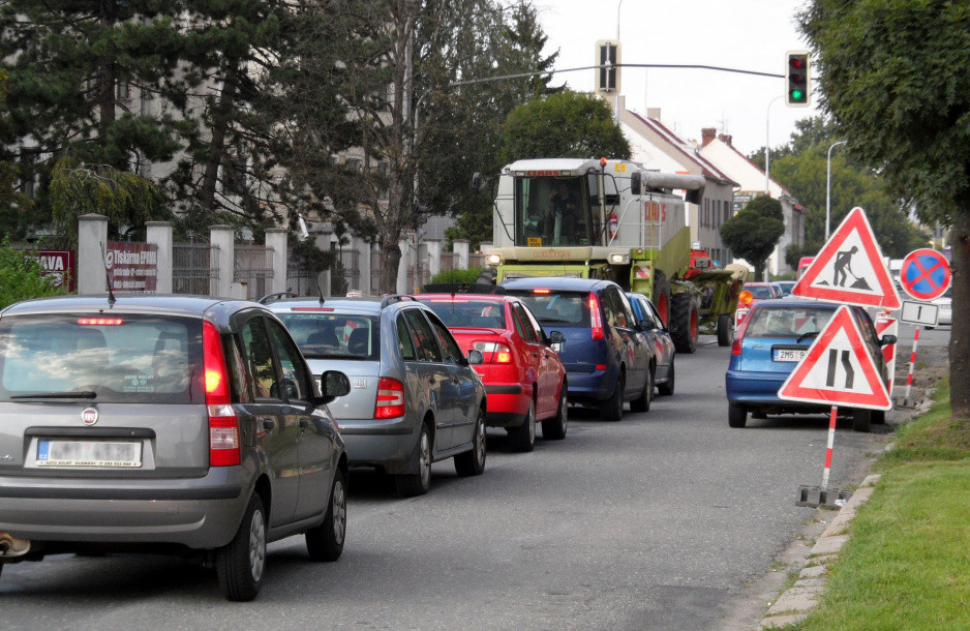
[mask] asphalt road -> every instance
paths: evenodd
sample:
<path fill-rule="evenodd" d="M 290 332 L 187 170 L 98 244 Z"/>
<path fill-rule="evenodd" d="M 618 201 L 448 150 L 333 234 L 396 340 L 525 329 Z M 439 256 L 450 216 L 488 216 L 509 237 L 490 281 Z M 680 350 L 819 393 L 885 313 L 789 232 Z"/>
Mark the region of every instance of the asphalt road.
<path fill-rule="evenodd" d="M 5 566 L 0 583 L 0 623 L 3 629 L 125 629 L 163 626 L 167 629 L 722 629 L 753 581 L 770 571 L 773 561 L 817 511 L 795 505 L 797 487 L 821 483 L 828 419 L 749 420 L 747 429 L 729 429 L 723 383 L 730 348 L 719 348 L 708 335 L 695 355 L 678 355 L 675 396 L 656 398 L 649 414 L 627 414 L 619 424 L 602 423 L 595 412 L 573 410 L 565 441 L 540 441 L 533 454 L 510 454 L 503 431 L 490 433 L 488 462 L 483 477 L 457 479 L 451 461 L 436 463 L 430 495 L 408 500 L 397 499 L 388 481 L 369 473 L 352 475 L 347 544 L 342 558 L 332 565 L 308 562 L 302 537 L 296 537 L 271 545 L 263 591 L 254 603 L 234 604 L 222 600 L 213 571 L 187 561 L 156 556 L 52 557 L 43 562 Z M 830 483 L 833 488 L 860 481 L 865 453 L 881 448 L 885 435 L 854 433 L 840 422 Z"/>

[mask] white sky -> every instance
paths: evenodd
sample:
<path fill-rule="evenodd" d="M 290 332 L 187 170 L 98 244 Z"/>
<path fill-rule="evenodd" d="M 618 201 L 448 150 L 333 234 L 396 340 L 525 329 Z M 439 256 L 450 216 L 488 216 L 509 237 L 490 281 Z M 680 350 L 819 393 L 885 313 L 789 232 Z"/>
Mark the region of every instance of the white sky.
<path fill-rule="evenodd" d="M 583 67 L 597 64 L 596 40 L 616 39 L 619 12 L 622 63 L 691 64 L 724 67 L 785 75 L 786 51 L 808 48 L 795 27 L 795 14 L 803 8 L 807 0 L 534 0 L 544 32 L 548 35 L 545 55 L 560 50 L 555 69 Z M 645 115 L 647 107 L 662 109 L 660 118 L 684 140 L 700 140 L 703 127 L 716 127 L 718 132 L 733 135 L 733 145 L 745 155 L 765 145 L 766 133 L 771 148 L 786 144 L 797 120 L 817 115 L 814 94 L 811 108 L 788 107 L 783 97 L 772 103 L 772 99 L 785 93 L 785 79 L 705 70 L 623 68 L 621 78 L 621 94 L 625 95 L 627 109 Z M 574 91 L 594 90 L 594 70 L 555 75 L 555 86 L 565 81 Z"/>

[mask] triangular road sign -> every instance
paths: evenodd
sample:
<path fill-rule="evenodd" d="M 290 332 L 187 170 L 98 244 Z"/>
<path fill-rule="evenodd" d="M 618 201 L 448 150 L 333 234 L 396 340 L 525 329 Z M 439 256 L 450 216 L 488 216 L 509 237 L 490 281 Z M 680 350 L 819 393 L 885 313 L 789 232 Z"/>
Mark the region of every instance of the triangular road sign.
<path fill-rule="evenodd" d="M 870 307 L 879 307 L 892 310 L 900 307 L 900 299 L 864 211 L 857 206 L 850 212 L 820 251 L 792 291 L 792 295 L 832 302 Z"/>
<path fill-rule="evenodd" d="M 779 399 L 864 409 L 887 410 L 892 409 L 892 402 L 885 382 L 871 355 L 863 336 L 850 312 L 851 306 L 842 306 L 835 313 L 781 387 L 778 393 Z"/>

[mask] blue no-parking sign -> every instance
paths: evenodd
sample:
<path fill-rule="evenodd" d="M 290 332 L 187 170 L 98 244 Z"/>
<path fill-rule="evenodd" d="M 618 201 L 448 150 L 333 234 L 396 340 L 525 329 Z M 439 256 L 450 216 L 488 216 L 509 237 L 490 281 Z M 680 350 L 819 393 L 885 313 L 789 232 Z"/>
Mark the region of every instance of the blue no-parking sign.
<path fill-rule="evenodd" d="M 940 252 L 926 248 L 914 250 L 905 257 L 900 270 L 900 282 L 904 290 L 916 300 L 925 301 L 930 301 L 943 295 L 949 287 L 951 279 L 951 274 L 948 261 Z"/>

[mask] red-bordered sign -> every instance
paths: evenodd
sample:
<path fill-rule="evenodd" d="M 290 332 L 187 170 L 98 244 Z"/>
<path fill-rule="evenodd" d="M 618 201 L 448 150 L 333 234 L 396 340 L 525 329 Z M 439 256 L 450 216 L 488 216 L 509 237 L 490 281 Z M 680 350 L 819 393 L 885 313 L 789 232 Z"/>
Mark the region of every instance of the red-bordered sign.
<path fill-rule="evenodd" d="M 950 286 L 951 278 L 949 263 L 942 253 L 928 248 L 923 248 L 912 251 L 904 258 L 900 271 L 900 282 L 904 290 L 916 300 L 930 301 L 943 295 Z"/>
<path fill-rule="evenodd" d="M 843 306 L 838 309 L 810 347 L 805 356 L 796 366 L 778 392 L 779 399 L 865 409 L 888 410 L 892 408 L 892 402 L 886 385 L 850 312 L 851 307 Z"/>
<path fill-rule="evenodd" d="M 793 289 L 792 295 L 846 304 L 897 310 L 900 306 L 900 300 L 864 211 L 857 206 L 851 211 L 823 247 Z"/>

